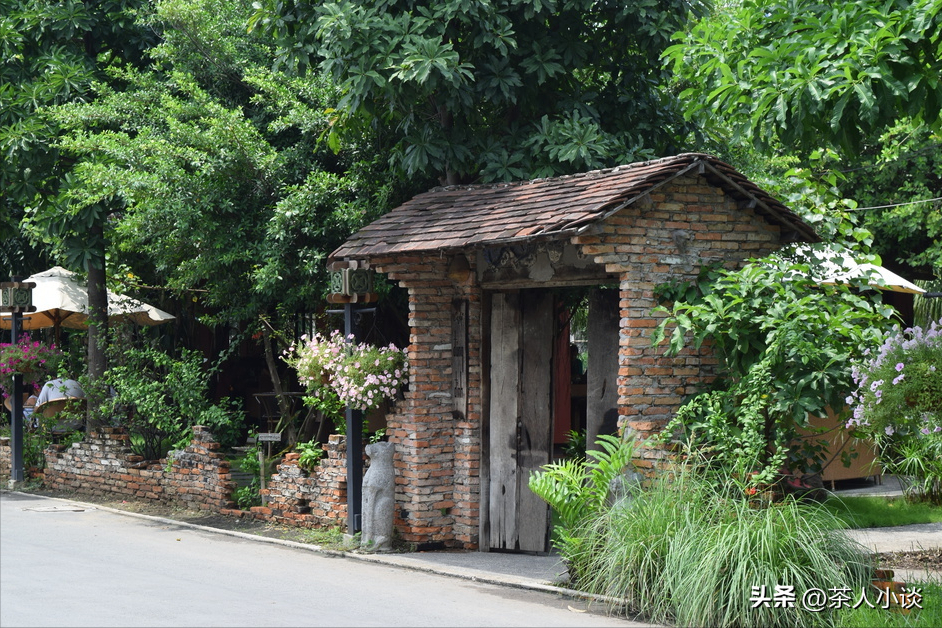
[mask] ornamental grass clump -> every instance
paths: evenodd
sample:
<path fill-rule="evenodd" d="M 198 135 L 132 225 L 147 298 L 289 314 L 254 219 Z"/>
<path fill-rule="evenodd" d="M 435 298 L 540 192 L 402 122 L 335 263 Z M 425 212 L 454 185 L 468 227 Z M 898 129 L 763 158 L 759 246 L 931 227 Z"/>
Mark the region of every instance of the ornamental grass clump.
<path fill-rule="evenodd" d="M 300 344 L 290 346 L 284 353 L 285 361 L 296 369 L 300 383 L 315 397 L 338 398 L 340 403 L 364 411 L 379 407 L 384 400 L 393 398 L 407 381 L 407 369 L 406 350 L 397 348 L 393 343 L 381 348 L 365 343 L 354 344 L 352 335 L 346 339 L 338 330 L 327 336 L 316 332 L 312 337 L 302 336 Z"/>
<path fill-rule="evenodd" d="M 856 388 L 846 400 L 852 411 L 847 427 L 853 429 L 855 434 L 872 438 L 876 445 L 885 472 L 901 476 L 904 480 L 909 498 L 927 500 L 937 504 L 942 503 L 942 321 L 934 322 L 926 329 L 915 327 L 904 330 L 897 329 L 887 334 L 878 350 L 868 352 L 865 359 L 854 367 L 853 376 Z"/>
<path fill-rule="evenodd" d="M 722 483 L 693 466 L 679 466 L 675 471 L 657 476 L 647 486 L 583 522 L 577 534 L 582 540 L 575 555 L 565 557 L 579 568 L 575 585 L 580 591 L 605 596 L 613 608 L 638 614 L 653 622 L 684 626 L 833 626 L 835 609 L 824 608 L 812 610 L 802 603 L 806 591 L 845 589 L 852 595 L 860 594 L 870 578 L 871 564 L 866 550 L 841 532 L 841 523 L 827 510 L 814 503 L 803 503 L 789 497 L 778 503 L 761 503 L 743 498 L 741 482 Z M 793 592 L 783 598 L 783 590 Z"/>

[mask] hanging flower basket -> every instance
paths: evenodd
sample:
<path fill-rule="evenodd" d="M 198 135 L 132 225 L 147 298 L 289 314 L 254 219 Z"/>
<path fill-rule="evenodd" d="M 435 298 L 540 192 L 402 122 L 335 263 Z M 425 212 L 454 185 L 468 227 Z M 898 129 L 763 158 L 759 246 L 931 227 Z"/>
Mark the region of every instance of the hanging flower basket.
<path fill-rule="evenodd" d="M 4 397 L 8 397 L 12 394 L 14 374 L 22 374 L 24 386 L 29 386 L 41 384 L 55 376 L 63 356 L 61 352 L 54 346 L 47 346 L 37 341 L 32 341 L 25 333 L 17 343 L 0 343 L 0 387 L 3 391 Z"/>

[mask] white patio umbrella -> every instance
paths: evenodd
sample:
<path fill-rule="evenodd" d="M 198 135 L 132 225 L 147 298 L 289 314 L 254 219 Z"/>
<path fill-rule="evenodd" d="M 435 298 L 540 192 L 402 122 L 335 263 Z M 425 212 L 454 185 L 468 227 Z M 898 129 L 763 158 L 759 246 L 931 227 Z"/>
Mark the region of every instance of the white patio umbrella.
<path fill-rule="evenodd" d="M 853 280 L 865 279 L 870 286 L 887 291 L 915 294 L 922 294 L 927 291 L 884 267 L 869 263 L 859 263 L 845 252 L 832 250 L 813 251 L 803 247 L 798 247 L 795 252 L 804 257 L 812 256 L 818 259 L 820 266 L 812 275 L 815 281 L 823 285 L 832 285 L 840 283 L 848 283 Z"/>
<path fill-rule="evenodd" d="M 846 283 L 853 279 L 866 278 L 869 285 L 883 290 L 897 292 L 915 294 L 922 294 L 927 291 L 884 267 L 868 263 L 858 264 L 852 268 L 835 272 L 822 279 L 820 283 L 827 284 Z"/>
<path fill-rule="evenodd" d="M 58 342 L 60 326 L 77 329 L 85 329 L 88 324 L 88 305 L 87 288 L 80 283 L 75 273 L 57 266 L 29 277 L 25 281 L 36 283 L 31 299 L 37 311 L 22 315 L 21 328 L 25 330 L 33 329 L 54 328 Z M 108 291 L 108 318 L 115 321 L 130 320 L 137 324 L 149 326 L 159 325 L 175 318 L 171 315 L 155 307 L 124 295 L 114 294 Z M 11 324 L 11 314 L 3 314 L 0 318 L 0 328 L 9 329 Z"/>

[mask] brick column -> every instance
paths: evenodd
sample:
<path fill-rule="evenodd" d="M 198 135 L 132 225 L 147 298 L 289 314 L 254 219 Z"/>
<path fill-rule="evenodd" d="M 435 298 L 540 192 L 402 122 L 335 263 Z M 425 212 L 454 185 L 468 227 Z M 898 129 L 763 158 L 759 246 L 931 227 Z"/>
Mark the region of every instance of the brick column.
<path fill-rule="evenodd" d="M 418 543 L 442 543 L 448 546 L 474 547 L 477 543 L 480 448 L 480 345 L 479 337 L 480 291 L 465 285 L 459 286 L 446 274 L 450 258 L 434 255 L 426 257 L 419 256 L 379 261 L 376 267 L 409 291 L 410 344 L 408 353 L 410 382 L 405 397 L 387 419 L 389 440 L 396 445 L 397 530 L 405 540 Z M 467 416 L 457 416 L 452 395 L 452 324 L 454 300 L 468 298 L 469 336 L 469 399 Z"/>

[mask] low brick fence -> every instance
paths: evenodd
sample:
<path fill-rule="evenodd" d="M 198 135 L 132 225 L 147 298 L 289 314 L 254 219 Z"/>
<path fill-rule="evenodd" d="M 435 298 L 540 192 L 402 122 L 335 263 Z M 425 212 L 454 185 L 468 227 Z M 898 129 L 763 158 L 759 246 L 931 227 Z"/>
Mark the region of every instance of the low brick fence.
<path fill-rule="evenodd" d="M 225 514 L 248 516 L 294 526 L 311 528 L 335 525 L 345 522 L 347 513 L 346 445 L 344 436 L 331 435 L 325 447 L 325 455 L 310 474 L 298 465 L 299 453 L 288 453 L 277 467 L 277 473 L 272 475 L 262 493 L 268 499 L 265 506 L 252 507 L 249 512 L 226 510 Z"/>
<path fill-rule="evenodd" d="M 11 476 L 11 471 L 12 451 L 10 439 L 9 437 L 0 437 L 0 478 L 9 479 Z"/>
<path fill-rule="evenodd" d="M 121 428 L 103 428 L 99 431 L 90 433 L 85 440 L 66 448 L 54 445 L 47 448 L 44 484 L 48 489 L 69 491 L 101 497 L 125 497 L 173 503 L 190 509 L 216 511 L 232 507 L 231 494 L 236 487 L 231 478 L 229 463 L 219 451 L 220 446 L 206 427 L 196 426 L 193 430 L 193 438 L 189 446 L 158 462 L 146 461 L 131 451 L 129 434 Z"/>
<path fill-rule="evenodd" d="M 246 511 L 239 510 L 231 497 L 237 486 L 232 478 L 230 465 L 211 432 L 206 427 L 194 426 L 192 442 L 187 448 L 159 461 L 147 461 L 132 452 L 128 433 L 121 428 L 105 428 L 88 434 L 84 441 L 69 446 L 51 445 L 45 452 L 46 467 L 41 476 L 46 488 L 97 497 L 150 500 L 234 516 L 242 516 L 302 527 L 319 527 L 344 523 L 347 514 L 346 457 L 344 436 L 333 435 L 325 446 L 326 454 L 314 471 L 309 474 L 298 466 L 299 453 L 288 454 L 268 482 L 265 491 L 269 504 Z M 10 478 L 12 452 L 9 438 L 0 438 L 0 476 L 4 481 Z"/>

